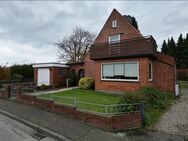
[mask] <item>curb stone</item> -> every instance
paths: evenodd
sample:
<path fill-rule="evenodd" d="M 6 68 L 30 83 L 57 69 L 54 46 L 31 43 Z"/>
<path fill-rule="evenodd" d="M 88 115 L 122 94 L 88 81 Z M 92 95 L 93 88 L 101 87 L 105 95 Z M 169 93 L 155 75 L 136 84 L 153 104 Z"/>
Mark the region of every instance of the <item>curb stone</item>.
<path fill-rule="evenodd" d="M 59 141 L 72 141 L 71 139 L 67 138 L 66 137 L 54 132 L 54 131 L 48 129 L 40 126 L 31 122 L 21 118 L 18 116 L 12 114 L 3 110 L 0 110 L 0 114 L 4 115 L 8 117 L 21 123 L 26 125 L 39 132 L 43 133 L 48 136 L 53 138 Z"/>

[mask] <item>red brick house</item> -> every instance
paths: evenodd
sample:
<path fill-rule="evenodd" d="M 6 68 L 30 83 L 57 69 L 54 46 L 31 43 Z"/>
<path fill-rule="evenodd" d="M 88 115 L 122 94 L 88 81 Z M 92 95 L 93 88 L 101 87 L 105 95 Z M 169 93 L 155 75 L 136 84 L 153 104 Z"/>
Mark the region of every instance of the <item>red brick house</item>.
<path fill-rule="evenodd" d="M 115 9 L 114 9 L 101 30 L 96 39 L 84 61 L 72 64 L 67 64 L 69 71 L 75 71 L 81 77 L 85 76 L 92 77 L 95 81 L 95 90 L 99 91 L 112 92 L 118 92 L 133 91 L 137 90 L 142 86 L 151 86 L 157 88 L 161 90 L 175 92 L 175 62 L 174 58 L 165 55 L 157 51 L 157 46 L 156 42 L 152 36 L 143 36 L 131 23 L 130 19 L 126 18 L 127 17 L 122 15 Z M 35 82 L 37 77 L 35 72 Z"/>

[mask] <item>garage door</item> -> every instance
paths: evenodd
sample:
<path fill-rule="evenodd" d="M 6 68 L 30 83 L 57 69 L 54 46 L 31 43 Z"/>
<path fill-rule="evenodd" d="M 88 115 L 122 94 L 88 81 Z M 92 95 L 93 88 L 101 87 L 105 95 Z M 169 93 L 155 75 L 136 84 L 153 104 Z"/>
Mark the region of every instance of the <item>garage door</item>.
<path fill-rule="evenodd" d="M 43 84 L 48 85 L 50 85 L 50 70 L 47 68 L 42 68 L 38 69 L 38 78 L 37 85 L 40 86 Z"/>

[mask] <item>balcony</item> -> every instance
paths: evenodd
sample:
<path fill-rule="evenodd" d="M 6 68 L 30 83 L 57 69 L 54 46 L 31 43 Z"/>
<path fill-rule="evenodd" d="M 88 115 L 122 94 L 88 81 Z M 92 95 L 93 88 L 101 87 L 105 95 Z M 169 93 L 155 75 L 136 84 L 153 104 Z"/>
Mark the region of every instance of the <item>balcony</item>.
<path fill-rule="evenodd" d="M 108 44 L 110 43 L 98 44 L 93 44 L 90 49 L 90 59 L 95 60 L 103 59 L 120 58 L 136 57 L 143 56 L 155 56 L 155 55 L 157 51 L 157 46 L 155 41 L 153 37 L 151 36 L 145 36 L 147 37 L 131 38 L 133 39 L 122 40 L 118 43 Z"/>

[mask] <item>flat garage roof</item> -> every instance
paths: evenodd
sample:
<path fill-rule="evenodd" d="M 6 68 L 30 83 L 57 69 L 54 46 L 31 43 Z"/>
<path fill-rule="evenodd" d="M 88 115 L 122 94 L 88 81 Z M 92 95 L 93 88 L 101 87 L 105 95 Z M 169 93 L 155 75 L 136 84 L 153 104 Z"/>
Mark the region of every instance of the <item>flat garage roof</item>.
<path fill-rule="evenodd" d="M 51 63 L 37 63 L 33 64 L 33 67 L 36 68 L 40 68 L 53 67 L 70 67 L 68 65 L 61 63 L 49 62 Z"/>

